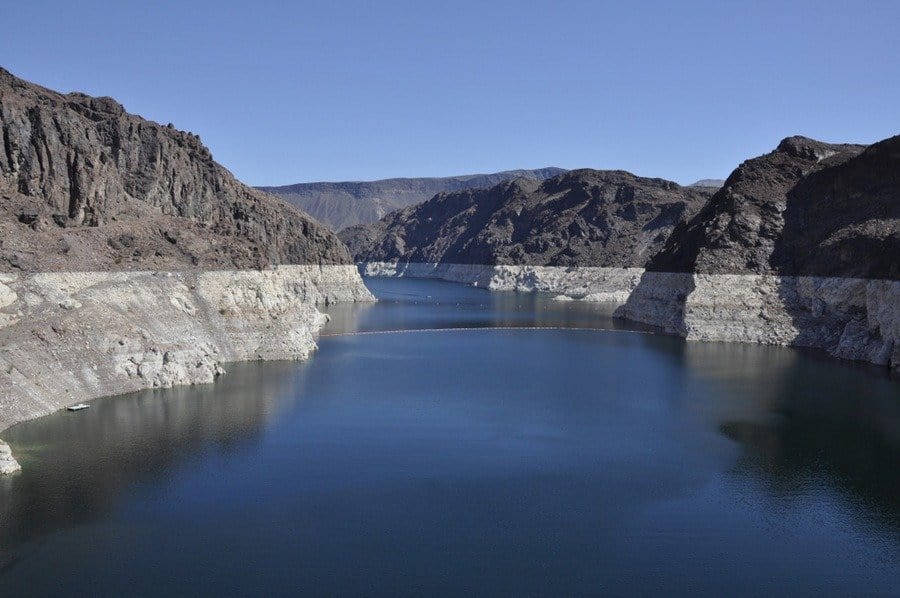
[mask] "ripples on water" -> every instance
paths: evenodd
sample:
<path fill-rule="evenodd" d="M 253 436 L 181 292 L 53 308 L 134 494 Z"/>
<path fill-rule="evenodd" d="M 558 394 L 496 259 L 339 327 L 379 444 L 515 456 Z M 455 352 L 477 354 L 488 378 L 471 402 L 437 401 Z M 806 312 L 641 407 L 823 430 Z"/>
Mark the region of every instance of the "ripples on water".
<path fill-rule="evenodd" d="M 370 280 L 382 302 L 369 306 L 332 306 L 326 334 L 461 327 L 469 330 L 322 338 L 319 352 L 310 363 L 232 364 L 226 377 L 214 386 L 170 389 L 99 400 L 86 413 L 60 413 L 18 426 L 5 433 L 25 471 L 0 483 L 0 595 L 220 593 L 271 594 L 418 594 L 749 593 L 895 594 L 900 571 L 900 386 L 881 369 L 840 362 L 812 352 L 734 344 L 688 343 L 673 337 L 634 334 L 604 308 L 535 295 L 494 293 L 436 281 Z M 483 330 L 496 327 L 600 328 L 615 331 Z"/>

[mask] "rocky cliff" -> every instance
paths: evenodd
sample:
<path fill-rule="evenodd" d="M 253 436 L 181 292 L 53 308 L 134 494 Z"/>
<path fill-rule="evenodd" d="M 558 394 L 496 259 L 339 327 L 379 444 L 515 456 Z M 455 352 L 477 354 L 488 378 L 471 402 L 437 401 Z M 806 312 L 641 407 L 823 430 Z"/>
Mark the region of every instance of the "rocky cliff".
<path fill-rule="evenodd" d="M 758 342 L 823 348 L 835 356 L 900 367 L 900 136 L 868 146 L 828 144 L 800 137 L 785 138 L 773 152 L 742 163 L 696 217 L 678 227 L 651 263 L 619 313 L 627 318 L 659 326 L 690 339 Z"/>
<path fill-rule="evenodd" d="M 398 211 L 373 225 L 349 229 L 341 233 L 367 274 L 442 278 L 501 290 L 540 291 L 614 304 L 619 316 L 651 325 L 692 340 L 749 342 L 816 347 L 838 357 L 900 367 L 900 136 L 868 146 L 825 143 L 801 137 L 789 137 L 771 153 L 743 162 L 719 188 L 681 187 L 658 179 L 639 179 L 628 174 L 575 171 L 540 184 L 515 182 L 487 190 L 439 196 L 417 207 Z"/>
<path fill-rule="evenodd" d="M 372 301 L 342 242 L 325 227 L 281 200 L 243 185 L 214 160 L 197 136 L 130 115 L 113 99 L 55 92 L 18 79 L 0 68 L 0 411 L 0 429 L 91 398 L 149 388 L 212 382 L 230 361 L 261 359 L 301 359 L 309 356 L 325 317 L 315 306 L 330 301 Z M 0 441 L 0 474 L 19 469 L 7 447 Z"/>
<path fill-rule="evenodd" d="M 520 178 L 543 180 L 566 172 L 559 168 L 550 167 L 540 169 L 503 171 L 498 173 L 426 178 L 398 178 L 359 182 L 318 182 L 259 188 L 278 196 L 310 214 L 336 231 L 359 224 L 375 222 L 391 211 L 423 202 L 439 193 L 491 187 L 502 182 Z"/>
<path fill-rule="evenodd" d="M 305 359 L 313 352 L 319 329 L 328 320 L 316 306 L 341 301 L 365 301 L 371 299 L 354 266 L 292 265 L 263 270 L 147 272 L 64 272 L 0 275 L 0 429 L 93 398 L 151 388 L 211 382 L 223 372 L 228 362 L 273 359 Z"/>
<path fill-rule="evenodd" d="M 599 171 L 586 169 L 569 172 L 542 182 L 520 179 L 484 189 L 441 194 L 422 204 L 391 213 L 376 224 L 353 227 L 340 233 L 358 261 L 548 266 L 641 267 L 660 249 L 674 227 L 690 218 L 701 208 L 712 192 L 705 188 L 682 187 L 671 181 L 639 177 L 623 171 Z"/>
<path fill-rule="evenodd" d="M 900 137 L 871 146 L 828 144 L 801 137 L 791 137 L 783 140 L 773 152 L 744 162 L 730 176 L 701 212 L 678 228 L 647 268 L 654 271 L 709 273 L 860 276 L 868 278 L 889 277 L 890 265 L 880 256 L 876 246 L 897 238 L 900 213 L 900 187 L 897 182 L 900 165 Z"/>
<path fill-rule="evenodd" d="M 273 264 L 348 264 L 350 255 L 336 237 L 325 227 L 276 198 L 243 185 L 215 161 L 197 136 L 129 114 L 114 99 L 90 97 L 79 93 L 62 94 L 28 83 L 0 68 L 0 126 L 3 132 L 0 153 L 0 271 L 169 269 L 193 266 L 209 269 L 255 268 Z"/>

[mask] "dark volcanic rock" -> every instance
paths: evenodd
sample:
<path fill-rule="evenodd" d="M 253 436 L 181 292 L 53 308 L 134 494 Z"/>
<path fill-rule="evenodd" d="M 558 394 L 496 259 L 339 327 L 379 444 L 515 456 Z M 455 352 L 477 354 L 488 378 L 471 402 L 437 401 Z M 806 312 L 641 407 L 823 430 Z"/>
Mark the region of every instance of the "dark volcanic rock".
<path fill-rule="evenodd" d="M 900 135 L 867 147 L 861 154 L 841 164 L 814 172 L 788 192 L 784 229 L 775 247 L 771 262 L 780 273 L 824 276 L 835 275 L 865 278 L 882 278 L 900 280 Z"/>
<path fill-rule="evenodd" d="M 0 269 L 49 270 L 162 269 L 195 266 L 205 268 L 252 268 L 281 263 L 348 263 L 350 254 L 334 234 L 298 210 L 273 197 L 243 185 L 215 161 L 197 136 L 129 114 L 112 98 L 95 98 L 79 93 L 61 94 L 24 81 L 0 68 L 0 124 L 3 136 L 0 151 Z"/>
<path fill-rule="evenodd" d="M 528 265 L 640 267 L 661 248 L 674 226 L 693 215 L 711 195 L 711 190 L 682 187 L 671 181 L 639 177 L 623 171 L 576 170 L 542 182 L 524 179 L 499 184 L 492 188 L 441 194 L 422 204 L 396 211 L 375 224 L 352 227 L 340 233 L 358 261 L 394 261 Z"/>
<path fill-rule="evenodd" d="M 337 231 L 356 224 L 376 222 L 391 211 L 423 202 L 439 193 L 491 187 L 502 182 L 520 178 L 543 180 L 562 174 L 565 170 L 559 168 L 550 167 L 534 170 L 514 170 L 495 173 L 433 178 L 398 178 L 361 182 L 328 182 L 306 183 L 274 187 L 259 187 L 264 191 L 274 194 L 305 211 Z"/>
<path fill-rule="evenodd" d="M 828 144 L 801 137 L 791 137 L 782 141 L 774 152 L 743 162 L 730 176 L 723 187 L 695 217 L 675 230 L 660 253 L 649 263 L 648 269 L 659 271 L 748 274 L 759 273 L 897 279 L 900 275 L 900 150 L 900 138 L 894 137 L 872 146 Z"/>

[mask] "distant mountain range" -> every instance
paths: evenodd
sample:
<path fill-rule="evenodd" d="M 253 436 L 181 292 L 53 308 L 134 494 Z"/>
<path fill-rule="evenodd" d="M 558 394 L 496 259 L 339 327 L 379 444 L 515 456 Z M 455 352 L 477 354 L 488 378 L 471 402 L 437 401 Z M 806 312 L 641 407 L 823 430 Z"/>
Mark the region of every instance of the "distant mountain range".
<path fill-rule="evenodd" d="M 574 170 L 548 180 L 502 183 L 490 189 L 441 194 L 419 205 L 394 212 L 377 223 L 342 230 L 340 235 L 357 261 L 574 266 L 638 266 L 661 272 L 692 272 L 708 274 L 773 274 L 797 276 L 835 276 L 897 280 L 900 276 L 900 135 L 869 146 L 826 143 L 797 136 L 784 139 L 773 152 L 745 161 L 723 182 L 706 180 L 682 187 L 671 181 L 639 177 L 623 171 Z"/>
<path fill-rule="evenodd" d="M 562 168 L 549 167 L 540 169 L 504 171 L 490 174 L 478 174 L 447 177 L 413 178 L 397 178 L 360 182 L 317 182 L 278 186 L 258 187 L 259 189 L 275 195 L 303 210 L 336 231 L 358 224 L 375 222 L 391 211 L 421 203 L 440 193 L 492 187 L 502 182 L 522 178 L 542 181 L 566 172 Z"/>
<path fill-rule="evenodd" d="M 675 226 L 683 223 L 699 211 L 716 190 L 701 186 L 681 186 L 665 179 L 640 177 L 624 171 L 603 171 L 583 169 L 570 171 L 545 181 L 521 180 L 501 183 L 491 188 L 440 194 L 421 204 L 393 212 L 377 223 L 351 227 L 338 233 L 358 261 L 377 262 L 385 261 L 525 265 L 642 267 L 661 248 Z"/>
<path fill-rule="evenodd" d="M 722 179 L 701 179 L 688 186 L 695 187 L 702 187 L 713 188 L 717 189 L 722 187 L 726 181 Z"/>

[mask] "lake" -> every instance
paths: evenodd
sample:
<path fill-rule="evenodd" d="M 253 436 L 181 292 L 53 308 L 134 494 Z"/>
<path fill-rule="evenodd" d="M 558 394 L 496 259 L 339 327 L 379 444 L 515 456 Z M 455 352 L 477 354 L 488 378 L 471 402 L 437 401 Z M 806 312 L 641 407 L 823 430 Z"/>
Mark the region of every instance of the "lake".
<path fill-rule="evenodd" d="M 413 595 L 756 594 L 897 595 L 900 572 L 900 384 L 880 368 L 834 360 L 814 351 L 693 341 L 653 334 L 612 318 L 605 306 L 555 301 L 541 295 L 498 293 L 433 280 L 367 279 L 379 304 L 329 307 L 332 318 L 311 361 L 234 364 L 216 385 L 151 391 L 94 401 L 83 413 L 60 412 L 4 431 L 24 470 L 0 481 L 0 596 L 86 595 Z"/>

